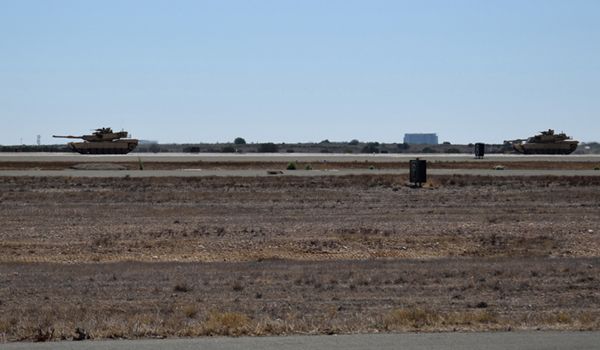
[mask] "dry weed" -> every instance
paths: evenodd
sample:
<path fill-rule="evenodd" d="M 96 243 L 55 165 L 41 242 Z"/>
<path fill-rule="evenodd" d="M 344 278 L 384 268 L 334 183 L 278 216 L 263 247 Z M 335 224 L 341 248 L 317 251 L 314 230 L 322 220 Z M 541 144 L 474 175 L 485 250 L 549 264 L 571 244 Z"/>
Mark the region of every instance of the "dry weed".
<path fill-rule="evenodd" d="M 488 328 L 489 324 L 494 324 L 500 322 L 498 315 L 488 310 L 451 312 L 442 312 L 414 307 L 392 310 L 383 320 L 383 325 L 386 330 L 400 330 L 423 329 L 442 329 L 450 327 L 467 327 L 470 329 L 479 328 L 484 325 Z"/>
<path fill-rule="evenodd" d="M 211 335 L 238 336 L 248 334 L 251 328 L 250 319 L 245 314 L 234 312 L 220 312 L 212 311 L 209 315 L 206 321 L 202 323 L 202 330 L 205 335 Z"/>

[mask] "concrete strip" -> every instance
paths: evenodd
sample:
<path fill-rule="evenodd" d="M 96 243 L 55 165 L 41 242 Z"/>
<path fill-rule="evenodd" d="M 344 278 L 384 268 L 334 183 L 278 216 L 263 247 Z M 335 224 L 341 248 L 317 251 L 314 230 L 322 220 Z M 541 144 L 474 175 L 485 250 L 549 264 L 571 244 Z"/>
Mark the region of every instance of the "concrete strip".
<path fill-rule="evenodd" d="M 196 162 L 200 161 L 223 162 L 289 162 L 293 161 L 310 162 L 350 162 L 354 161 L 361 162 L 365 161 L 374 162 L 408 162 L 408 160 L 418 158 L 430 161 L 462 161 L 480 162 L 483 160 L 476 160 L 472 154 L 332 154 L 298 153 L 254 153 L 240 154 L 206 153 L 193 154 L 187 153 L 132 153 L 125 155 L 82 155 L 75 153 L 17 153 L 7 152 L 0 154 L 0 162 L 135 162 L 139 159 L 146 162 Z M 522 161 L 600 162 L 600 155 L 535 155 L 495 154 L 486 156 L 483 161 L 503 162 Z"/>
<path fill-rule="evenodd" d="M 217 170 L 211 169 L 207 170 L 197 169 L 161 170 L 82 170 L 68 169 L 66 170 L 0 170 L 0 177 L 22 177 L 26 176 L 39 177 L 163 177 L 206 177 L 210 176 L 229 177 L 252 177 L 275 176 L 334 176 L 357 175 L 403 175 L 408 174 L 408 169 L 377 169 L 373 170 L 365 169 L 316 170 L 297 170 L 291 171 L 283 170 L 276 174 L 270 174 L 265 170 Z M 490 176 L 584 176 L 588 177 L 595 176 L 600 176 L 600 171 L 590 170 L 520 170 L 466 169 L 429 169 L 428 175 L 467 175 Z"/>
<path fill-rule="evenodd" d="M 93 341 L 73 342 L 29 343 L 16 343 L 0 345 L 0 349 L 13 350 L 29 349 L 86 350 L 118 350 L 122 349 L 145 350 L 160 350 L 164 349 L 185 350 L 199 349 L 208 350 L 242 349 L 254 350 L 279 350 L 314 349 L 343 350 L 373 349 L 386 350 L 398 349 L 415 350 L 455 349 L 460 350 L 489 350 L 512 349 L 529 350 L 564 349 L 577 350 L 598 349 L 600 342 L 600 332 L 499 332 L 497 333 L 445 333 L 375 334 L 328 336 L 247 337 L 233 338 L 216 337 L 212 338 L 153 340 Z"/>

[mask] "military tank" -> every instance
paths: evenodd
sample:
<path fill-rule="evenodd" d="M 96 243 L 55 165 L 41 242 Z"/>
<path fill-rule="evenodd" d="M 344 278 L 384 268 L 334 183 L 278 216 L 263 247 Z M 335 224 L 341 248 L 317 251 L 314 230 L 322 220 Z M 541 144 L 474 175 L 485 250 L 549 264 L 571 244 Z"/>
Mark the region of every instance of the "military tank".
<path fill-rule="evenodd" d="M 547 131 L 543 131 L 539 134 L 527 139 L 522 139 L 507 141 L 506 142 L 510 143 L 515 151 L 524 154 L 559 154 L 564 155 L 569 154 L 575 151 L 579 142 L 566 135 L 565 133 L 556 133 L 551 128 Z"/>
<path fill-rule="evenodd" d="M 95 130 L 91 135 L 73 136 L 62 136 L 52 135 L 56 138 L 83 139 L 85 142 L 71 142 L 67 144 L 72 150 L 81 154 L 126 154 L 132 151 L 138 144 L 138 140 L 129 138 L 128 132 L 125 131 L 115 132 L 110 128 L 100 128 Z"/>

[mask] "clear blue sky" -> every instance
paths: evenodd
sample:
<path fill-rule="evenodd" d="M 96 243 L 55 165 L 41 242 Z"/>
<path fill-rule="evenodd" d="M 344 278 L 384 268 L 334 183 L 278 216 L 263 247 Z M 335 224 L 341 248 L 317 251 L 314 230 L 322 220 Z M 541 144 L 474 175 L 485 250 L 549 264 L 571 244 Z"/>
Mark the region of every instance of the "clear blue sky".
<path fill-rule="evenodd" d="M 547 127 L 563 130 L 581 141 L 600 140 L 600 0 L 397 1 L 307 0 L 125 1 L 0 0 L 0 144 L 35 143 L 35 135 L 41 134 L 43 143 L 61 143 L 50 138 L 51 134 L 78 134 L 103 125 L 130 131 L 134 137 L 165 142 L 226 142 L 240 135 L 250 142 L 289 142 L 356 139 L 400 143 L 405 132 L 437 132 L 442 142 L 465 143 L 478 141 L 493 142 L 528 136 Z"/>

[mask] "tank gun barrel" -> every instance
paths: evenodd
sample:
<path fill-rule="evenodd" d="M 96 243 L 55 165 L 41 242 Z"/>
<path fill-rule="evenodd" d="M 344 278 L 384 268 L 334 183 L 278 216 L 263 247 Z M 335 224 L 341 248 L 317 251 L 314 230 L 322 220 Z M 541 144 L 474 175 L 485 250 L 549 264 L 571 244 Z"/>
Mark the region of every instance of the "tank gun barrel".
<path fill-rule="evenodd" d="M 73 136 L 69 135 L 65 136 L 61 135 L 54 135 L 51 137 L 56 138 L 60 138 L 77 139 L 81 139 L 84 137 L 82 136 Z"/>
<path fill-rule="evenodd" d="M 515 143 L 520 143 L 525 141 L 528 139 L 516 139 L 512 140 L 506 140 L 504 141 L 505 145 L 506 143 L 510 144 Z"/>

